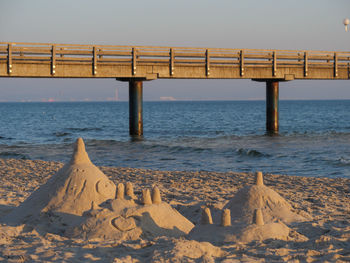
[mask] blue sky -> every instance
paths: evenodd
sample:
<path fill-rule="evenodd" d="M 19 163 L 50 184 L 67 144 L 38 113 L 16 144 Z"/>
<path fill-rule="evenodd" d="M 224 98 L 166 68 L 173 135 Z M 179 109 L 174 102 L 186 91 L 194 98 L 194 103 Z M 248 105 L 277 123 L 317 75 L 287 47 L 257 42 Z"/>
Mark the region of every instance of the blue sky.
<path fill-rule="evenodd" d="M 350 32 L 345 32 L 341 21 L 346 17 L 350 17 L 350 0 L 247 0 L 243 1 L 215 0 L 184 0 L 170 1 L 166 0 L 118 1 L 62 0 L 58 1 L 36 0 L 29 1 L 23 0 L 0 1 L 0 41 L 21 42 L 41 42 L 91 44 L 136 45 L 179 46 L 239 48 L 301 49 L 350 51 Z M 59 100 L 104 100 L 109 97 L 113 97 L 117 88 L 121 99 L 126 100 L 128 91 L 127 84 L 110 79 L 101 80 L 6 79 L 0 79 L 0 101 L 38 100 L 52 98 Z M 258 83 L 247 80 L 158 80 L 144 83 L 144 100 L 157 100 L 162 96 L 172 96 L 178 99 L 196 100 L 207 99 L 264 99 L 265 89 L 264 83 Z M 293 81 L 280 84 L 280 97 L 286 99 L 350 99 L 350 81 Z"/>

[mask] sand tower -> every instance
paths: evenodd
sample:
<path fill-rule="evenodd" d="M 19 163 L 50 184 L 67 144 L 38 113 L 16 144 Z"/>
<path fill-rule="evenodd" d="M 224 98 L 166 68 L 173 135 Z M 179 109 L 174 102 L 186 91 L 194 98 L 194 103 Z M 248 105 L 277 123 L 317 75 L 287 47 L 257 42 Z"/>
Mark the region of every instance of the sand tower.
<path fill-rule="evenodd" d="M 34 219 L 46 213 L 50 214 L 55 213 L 61 216 L 66 216 L 71 215 L 76 216 L 80 216 L 91 208 L 92 204 L 98 205 L 107 200 L 115 198 L 116 191 L 116 187 L 114 183 L 108 179 L 106 175 L 95 166 L 90 160 L 85 150 L 83 139 L 78 138 L 76 142 L 73 154 L 70 161 L 64 166 L 43 185 L 30 195 L 22 204 L 5 217 L 9 221 L 19 223 L 25 223 Z"/>

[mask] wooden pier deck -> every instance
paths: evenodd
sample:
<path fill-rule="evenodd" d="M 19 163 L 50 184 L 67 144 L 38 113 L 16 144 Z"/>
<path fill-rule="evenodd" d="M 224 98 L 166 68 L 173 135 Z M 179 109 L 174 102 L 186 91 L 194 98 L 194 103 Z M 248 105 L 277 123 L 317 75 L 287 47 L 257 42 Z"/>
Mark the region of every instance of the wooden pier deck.
<path fill-rule="evenodd" d="M 170 47 L 136 46 L 84 45 L 0 42 L 0 77 L 49 78 L 114 78 L 118 80 L 129 82 L 130 135 L 143 135 L 142 105 L 143 81 L 159 79 L 249 79 L 266 82 L 266 128 L 269 133 L 278 133 L 278 108 L 279 82 L 301 79 L 342 80 L 350 80 L 350 52 L 299 50 L 232 49 L 212 48 Z"/>

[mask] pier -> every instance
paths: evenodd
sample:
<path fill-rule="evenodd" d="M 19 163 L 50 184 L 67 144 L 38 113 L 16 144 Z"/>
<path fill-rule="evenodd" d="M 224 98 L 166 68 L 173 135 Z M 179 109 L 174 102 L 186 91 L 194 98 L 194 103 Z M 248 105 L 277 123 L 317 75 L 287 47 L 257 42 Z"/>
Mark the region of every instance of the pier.
<path fill-rule="evenodd" d="M 278 121 L 279 83 L 284 81 L 317 79 L 332 80 L 350 79 L 350 52 L 298 50 L 231 49 L 174 47 L 87 45 L 52 44 L 34 43 L 22 43 L 0 42 L 0 77 L 15 78 L 110 78 L 129 82 L 129 105 L 130 135 L 139 136 L 143 134 L 142 104 L 143 82 L 158 79 L 249 79 L 266 83 L 266 129 L 268 133 L 278 134 L 279 126 Z"/>

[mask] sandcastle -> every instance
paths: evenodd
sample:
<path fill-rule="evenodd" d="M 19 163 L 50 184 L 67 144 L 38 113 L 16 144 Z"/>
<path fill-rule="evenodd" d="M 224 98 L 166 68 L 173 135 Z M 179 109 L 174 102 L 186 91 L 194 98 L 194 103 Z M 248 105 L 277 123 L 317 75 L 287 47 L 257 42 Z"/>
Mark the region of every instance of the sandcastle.
<path fill-rule="evenodd" d="M 43 185 L 34 192 L 18 207 L 8 215 L 6 216 L 5 220 L 14 223 L 33 223 L 44 219 L 41 217 L 59 217 L 60 221 L 67 217 L 68 222 L 78 220 L 83 213 L 91 208 L 92 202 L 99 204 L 109 199 L 115 198 L 116 187 L 114 183 L 108 179 L 106 175 L 101 172 L 90 160 L 85 150 L 85 146 L 83 141 L 80 137 L 76 142 L 73 154 L 71 160 L 65 165 Z"/>
<path fill-rule="evenodd" d="M 213 224 L 210 210 L 207 206 L 203 209 L 202 216 L 201 225 L 195 227 L 191 232 L 189 237 L 202 241 L 223 242 L 249 242 L 255 240 L 261 241 L 267 239 L 275 239 L 288 240 L 292 238 L 289 236 L 291 229 L 286 225 L 291 223 L 304 221 L 307 219 L 292 211 L 291 205 L 274 190 L 264 185 L 263 180 L 263 174 L 257 171 L 255 185 L 248 186 L 241 189 L 237 193 L 225 206 L 222 211 L 220 224 Z M 293 231 L 293 238 L 304 240 L 307 238 Z"/>
<path fill-rule="evenodd" d="M 138 239 L 140 235 L 149 236 L 180 236 L 186 234 L 195 226 L 167 203 L 161 201 L 160 191 L 157 187 L 153 187 L 152 198 L 148 189 L 144 189 L 141 200 L 137 200 L 133 190 L 133 186 L 129 181 L 125 186 L 122 182 L 116 186 L 111 180 L 91 162 L 86 152 L 83 140 L 79 138 L 76 142 L 74 152 L 70 162 L 63 167 L 44 184 L 29 196 L 20 206 L 16 208 L 2 220 L 10 224 L 26 224 L 34 227 L 38 227 L 42 230 L 72 237 L 78 237 L 108 239 Z"/>
<path fill-rule="evenodd" d="M 265 186 L 263 182 L 263 174 L 260 172 L 256 172 L 256 181 L 255 185 L 250 185 L 240 189 L 232 199 L 226 204 L 225 208 L 231 210 L 232 220 L 234 222 L 239 222 L 243 220 L 246 223 L 252 223 L 254 215 L 256 209 L 261 209 L 265 224 L 273 221 L 280 220 L 285 223 L 289 223 L 303 221 L 306 219 L 302 216 L 293 212 L 290 204 L 281 196 L 275 191 L 269 187 Z"/>

